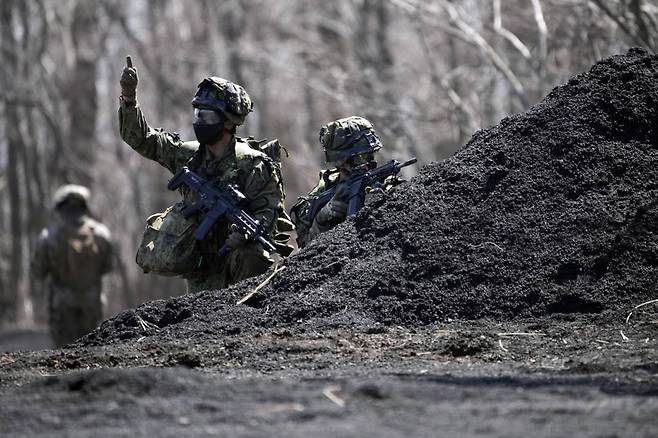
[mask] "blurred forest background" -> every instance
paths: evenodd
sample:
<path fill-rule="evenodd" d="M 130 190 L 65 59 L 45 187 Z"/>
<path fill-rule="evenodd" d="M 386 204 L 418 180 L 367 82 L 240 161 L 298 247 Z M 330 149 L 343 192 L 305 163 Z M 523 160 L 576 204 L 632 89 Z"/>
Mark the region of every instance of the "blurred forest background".
<path fill-rule="evenodd" d="M 372 120 L 385 145 L 381 159 L 418 157 L 419 165 L 451 156 L 478 129 L 490 126 L 509 114 L 526 110 L 551 90 L 600 59 L 638 45 L 655 51 L 658 40 L 658 4 L 648 0 L 97 0 L 1 0 L 0 13 L 0 325 L 44 324 L 44 314 L 36 304 L 44 289 L 29 273 L 29 259 L 34 240 L 49 218 L 52 192 L 62 183 L 78 183 L 91 187 L 93 213 L 112 229 L 119 255 L 117 271 L 106 279 L 107 316 L 144 301 L 184 293 L 182 280 L 142 274 L 133 259 L 147 216 L 170 205 L 178 195 L 166 190 L 167 171 L 141 157 L 120 140 L 117 120 L 118 80 L 129 53 L 140 74 L 138 98 L 151 125 L 180 133 L 184 139 L 193 139 L 191 99 L 200 80 L 209 75 L 221 76 L 245 86 L 256 106 L 238 135 L 280 139 L 290 153 L 284 164 L 288 208 L 315 183 L 322 158 L 317 138 L 319 127 L 335 118 L 358 114 Z"/>

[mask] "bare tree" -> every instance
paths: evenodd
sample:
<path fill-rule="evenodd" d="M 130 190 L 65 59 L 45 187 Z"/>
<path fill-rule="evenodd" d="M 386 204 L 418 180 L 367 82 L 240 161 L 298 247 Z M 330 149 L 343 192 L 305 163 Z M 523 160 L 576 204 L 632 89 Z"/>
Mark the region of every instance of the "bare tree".
<path fill-rule="evenodd" d="M 102 46 L 101 35 L 97 30 L 98 26 L 97 2 L 77 1 L 74 7 L 71 28 L 71 33 L 74 59 L 65 92 L 70 120 L 68 132 L 68 140 L 70 171 L 67 180 L 91 187 L 93 180 L 92 172 L 96 159 L 96 148 L 93 144 L 95 137 L 96 120 L 98 107 L 96 95 L 97 61 Z"/>
<path fill-rule="evenodd" d="M 339 117 L 362 114 L 372 120 L 389 154 L 416 154 L 422 163 L 446 157 L 466 142 L 473 131 L 496 122 L 509 113 L 526 110 L 554 87 L 599 59 L 638 45 L 654 50 L 658 36 L 658 6 L 649 0 L 387 0 L 288 1 L 242 0 L 189 2 L 184 0 L 37 0 L 30 2 L 7 0 L 0 2 L 0 296 L 0 323 L 29 317 L 26 297 L 39 295 L 26 267 L 30 245 L 47 217 L 51 190 L 63 182 L 74 181 L 92 186 L 94 213 L 111 227 L 119 250 L 118 271 L 108 282 L 109 309 L 113 312 L 140 302 L 182 293 L 185 285 L 178 280 L 142 274 L 133 261 L 146 218 L 173 203 L 176 195 L 166 190 L 167 171 L 137 155 L 119 139 L 116 115 L 119 76 L 127 54 L 131 54 L 140 73 L 139 101 L 150 123 L 192 138 L 190 101 L 201 78 L 215 74 L 243 84 L 255 101 L 255 110 L 240 132 L 281 140 L 291 153 L 283 165 L 289 199 L 310 189 L 324 160 L 316 136 L 321 125 Z"/>
<path fill-rule="evenodd" d="M 658 36 L 658 24 L 655 17 L 655 6 L 644 0 L 591 0 L 595 5 L 627 35 L 629 36 L 634 44 L 650 49 L 655 49 Z M 653 15 L 651 10 L 653 5 Z"/>
<path fill-rule="evenodd" d="M 24 266 L 22 213 L 21 204 L 21 186 L 19 176 L 20 158 L 19 153 L 25 147 L 20 131 L 20 125 L 21 121 L 18 109 L 9 99 L 5 99 L 3 109 L 5 124 L 7 159 L 5 170 L 9 204 L 10 218 L 9 237 L 11 242 L 10 263 L 6 288 L 0 291 L 0 321 L 15 322 L 17 315 L 19 292 Z M 13 22 L 16 18 L 16 3 L 12 0 L 3 2 L 0 6 L 0 26 L 1 30 L 3 59 L 2 86 L 3 90 L 11 90 L 18 77 L 19 71 L 19 51 L 18 42 L 15 38 Z"/>

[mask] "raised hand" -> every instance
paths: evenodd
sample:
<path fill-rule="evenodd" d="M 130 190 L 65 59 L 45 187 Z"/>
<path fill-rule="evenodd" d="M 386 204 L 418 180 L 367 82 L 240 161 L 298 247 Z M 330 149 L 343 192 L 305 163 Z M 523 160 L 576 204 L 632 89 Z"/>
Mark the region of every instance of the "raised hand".
<path fill-rule="evenodd" d="M 130 103 L 135 102 L 136 96 L 136 91 L 138 80 L 137 69 L 133 67 L 131 57 L 127 55 L 126 62 L 126 67 L 124 67 L 120 80 L 121 94 L 122 97 L 125 102 Z"/>

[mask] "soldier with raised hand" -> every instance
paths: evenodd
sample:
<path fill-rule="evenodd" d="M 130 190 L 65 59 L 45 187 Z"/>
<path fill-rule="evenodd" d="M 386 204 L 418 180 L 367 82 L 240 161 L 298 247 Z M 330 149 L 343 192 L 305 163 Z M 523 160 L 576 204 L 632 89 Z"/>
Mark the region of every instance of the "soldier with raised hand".
<path fill-rule="evenodd" d="M 102 304 L 101 300 L 102 276 L 111 271 L 113 255 L 110 232 L 106 226 L 91 217 L 88 206 L 90 192 L 86 187 L 75 185 L 66 185 L 59 188 L 53 196 L 53 206 L 54 214 L 51 225 L 42 230 L 37 240 L 31 262 L 31 274 L 39 279 L 47 280 L 48 303 L 50 332 L 56 346 L 62 346 L 72 342 L 94 329 L 102 318 Z"/>
<path fill-rule="evenodd" d="M 138 82 L 137 72 L 128 57 L 128 65 L 124 69 L 120 80 L 121 92 L 119 115 L 120 134 L 125 142 L 143 156 L 157 162 L 175 174 L 185 166 L 213 185 L 234 184 L 245 196 L 242 207 L 261 223 L 265 236 L 280 244 L 277 248 L 285 247 L 288 236 L 281 232 L 292 228 L 284 209 L 284 196 L 279 165 L 250 141 L 236 136 L 236 128 L 243 123 L 254 105 L 243 87 L 220 77 L 207 77 L 200 83 L 192 101 L 193 126 L 197 141 L 182 141 L 177 134 L 151 128 L 144 116 L 135 95 Z M 161 227 L 173 235 L 168 248 L 155 248 L 153 256 L 156 261 L 147 269 L 167 275 L 180 275 L 187 279 L 189 291 L 224 288 L 243 279 L 264 273 L 273 264 L 273 257 L 256 242 L 248 240 L 240 233 L 232 229 L 227 221 L 221 219 L 209 234 L 199 243 L 186 231 L 198 224 L 199 218 L 191 218 L 191 224 L 179 212 L 195 202 L 197 194 L 185 186 L 181 190 L 183 200 L 156 218 L 149 218 L 148 227 Z M 175 272 L 167 272 L 167 268 L 158 269 L 158 259 L 177 258 Z M 227 254 L 221 256 L 218 252 L 225 242 L 232 250 Z M 138 256 L 148 257 L 150 253 L 144 250 Z"/>
<path fill-rule="evenodd" d="M 333 121 L 322 127 L 319 133 L 319 141 L 324 150 L 326 162 L 330 169 L 320 172 L 320 179 L 317 185 L 304 197 L 300 197 L 291 210 L 291 215 L 297 231 L 297 243 L 301 249 L 319 234 L 328 231 L 346 219 L 348 207 L 346 182 L 350 176 L 353 169 L 368 165 L 375 166 L 374 153 L 383 147 L 372 125 L 367 119 L 356 116 L 351 116 Z M 332 198 L 312 216 L 310 208 L 310 200 L 332 187 L 336 187 L 336 191 Z M 387 188 L 398 182 L 397 178 L 393 177 Z"/>

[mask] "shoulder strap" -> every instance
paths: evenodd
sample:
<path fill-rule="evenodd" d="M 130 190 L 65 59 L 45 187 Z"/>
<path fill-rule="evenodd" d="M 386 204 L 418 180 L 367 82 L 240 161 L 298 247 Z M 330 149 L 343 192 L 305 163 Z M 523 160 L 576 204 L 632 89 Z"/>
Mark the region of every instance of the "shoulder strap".
<path fill-rule="evenodd" d="M 249 137 L 243 140 L 252 148 L 263 153 L 277 163 L 281 162 L 282 151 L 285 152 L 286 158 L 290 156 L 286 148 L 281 145 L 277 138 L 269 141 L 266 139 L 257 140 L 253 137 Z"/>
<path fill-rule="evenodd" d="M 258 148 L 253 146 L 252 142 L 248 137 L 247 139 L 236 137 L 235 142 L 235 155 L 238 160 L 251 159 L 258 157 L 259 158 L 271 158 Z"/>

